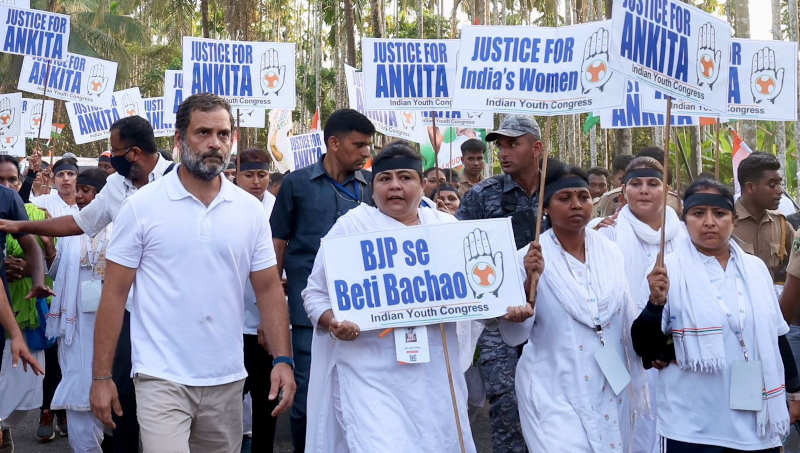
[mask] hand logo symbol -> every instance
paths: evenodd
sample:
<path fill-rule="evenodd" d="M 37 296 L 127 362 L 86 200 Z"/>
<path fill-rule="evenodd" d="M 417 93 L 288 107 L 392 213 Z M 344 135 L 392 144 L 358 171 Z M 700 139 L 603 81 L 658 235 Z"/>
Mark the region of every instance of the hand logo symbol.
<path fill-rule="evenodd" d="M 273 94 L 278 95 L 285 82 L 286 69 L 285 65 L 280 66 L 278 50 L 273 49 L 269 49 L 262 55 L 260 73 L 260 83 L 263 94 L 268 95 Z"/>
<path fill-rule="evenodd" d="M 131 96 L 126 94 L 121 96 L 119 100 L 118 104 L 123 106 L 121 110 L 122 113 L 127 116 L 133 116 L 137 115 L 138 111 L 136 107 L 135 103 Z"/>
<path fill-rule="evenodd" d="M 30 117 L 30 126 L 33 128 L 38 129 L 41 122 L 42 116 L 42 104 L 40 103 L 33 106 Z"/>
<path fill-rule="evenodd" d="M 605 85 L 610 79 L 612 74 L 608 64 L 609 58 L 609 34 L 608 30 L 604 28 L 600 28 L 591 35 L 586 41 L 583 58 L 581 83 L 583 90 L 583 94 L 587 94 L 593 89 L 597 88 L 602 92 Z"/>
<path fill-rule="evenodd" d="M 5 135 L 10 128 L 12 127 L 14 119 L 14 110 L 11 106 L 11 101 L 7 98 L 3 98 L 0 102 L 0 135 Z"/>
<path fill-rule="evenodd" d="M 487 233 L 481 230 L 476 229 L 464 238 L 464 247 L 465 267 L 468 283 L 476 298 L 480 298 L 489 292 L 497 296 L 503 281 L 503 269 L 502 252 L 498 251 L 493 256 Z"/>
<path fill-rule="evenodd" d="M 710 90 L 713 90 L 713 85 L 718 79 L 720 71 L 721 55 L 721 50 L 716 49 L 715 38 L 716 40 L 715 29 L 711 22 L 703 24 L 700 28 L 699 37 L 699 45 L 697 53 L 698 66 L 697 67 L 697 80 L 699 86 L 708 85 Z"/>
<path fill-rule="evenodd" d="M 753 56 L 750 82 L 751 94 L 755 103 L 760 103 L 765 100 L 769 100 L 773 104 L 782 91 L 785 71 L 784 68 L 777 68 L 775 53 L 772 49 L 765 47 L 756 52 Z"/>
<path fill-rule="evenodd" d="M 404 112 L 401 112 L 402 121 L 402 125 L 404 129 L 408 130 L 412 128 L 415 122 L 415 119 L 414 112 L 402 111 Z"/>
<path fill-rule="evenodd" d="M 107 87 L 107 77 L 104 76 L 103 68 L 101 64 L 96 64 L 91 68 L 87 82 L 87 90 L 89 94 L 100 97 Z"/>

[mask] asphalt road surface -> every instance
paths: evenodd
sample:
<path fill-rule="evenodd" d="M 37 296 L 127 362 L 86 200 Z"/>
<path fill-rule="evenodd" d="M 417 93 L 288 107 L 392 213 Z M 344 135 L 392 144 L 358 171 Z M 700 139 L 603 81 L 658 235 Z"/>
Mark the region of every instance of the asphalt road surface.
<path fill-rule="evenodd" d="M 38 424 L 39 411 L 29 411 L 23 420 L 12 428 L 12 434 L 15 444 L 15 453 L 68 453 L 72 451 L 66 438 L 57 438 L 50 442 L 42 444 L 36 440 L 35 435 Z M 470 416 L 476 448 L 479 453 L 491 453 L 491 447 L 489 430 L 488 407 L 474 411 L 470 411 Z M 275 453 L 292 453 L 288 415 L 279 417 Z"/>

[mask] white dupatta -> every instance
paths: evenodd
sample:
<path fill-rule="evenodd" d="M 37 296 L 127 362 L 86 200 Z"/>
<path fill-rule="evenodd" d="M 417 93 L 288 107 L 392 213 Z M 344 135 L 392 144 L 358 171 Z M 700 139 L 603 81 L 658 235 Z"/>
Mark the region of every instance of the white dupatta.
<path fill-rule="evenodd" d="M 683 240 L 677 241 L 674 254 L 671 259 L 668 302 L 677 362 L 679 367 L 687 371 L 702 373 L 719 373 L 733 358 L 726 358 L 723 331 L 729 327 L 726 316 L 713 299 L 716 295 L 704 265 L 702 256 L 688 236 Z M 730 248 L 733 263 L 745 286 L 745 297 L 751 306 L 753 315 L 755 345 L 749 345 L 753 358 L 761 361 L 763 385 L 763 405 L 757 416 L 757 433 L 761 436 L 773 435 L 784 436 L 788 430 L 789 418 L 784 396 L 784 372 L 777 342 L 777 329 L 768 313 L 775 311 L 767 304 L 777 304 L 769 274 L 764 265 L 758 258 L 746 254 L 737 243 L 731 239 Z"/>

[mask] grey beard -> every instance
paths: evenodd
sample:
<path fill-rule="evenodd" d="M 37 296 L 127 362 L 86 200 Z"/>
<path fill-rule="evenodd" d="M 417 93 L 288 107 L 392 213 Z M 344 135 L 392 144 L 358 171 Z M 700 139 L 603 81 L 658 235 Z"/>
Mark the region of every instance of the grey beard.
<path fill-rule="evenodd" d="M 183 143 L 181 147 L 181 156 L 180 154 L 181 165 L 183 166 L 194 176 L 204 180 L 209 181 L 213 179 L 223 172 L 227 167 L 231 157 L 230 154 L 226 157 L 221 165 L 209 164 L 205 163 L 201 155 L 194 153 L 186 143 Z"/>

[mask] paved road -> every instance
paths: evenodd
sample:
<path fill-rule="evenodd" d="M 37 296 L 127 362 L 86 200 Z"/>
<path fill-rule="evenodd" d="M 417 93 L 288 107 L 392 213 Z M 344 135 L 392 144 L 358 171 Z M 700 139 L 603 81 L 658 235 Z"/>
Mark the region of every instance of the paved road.
<path fill-rule="evenodd" d="M 72 452 L 66 438 L 59 438 L 44 445 L 35 440 L 35 433 L 38 426 L 38 411 L 29 411 L 24 419 L 13 428 L 13 436 L 15 443 L 15 453 L 67 453 Z M 489 437 L 488 408 L 484 408 L 470 413 L 470 419 L 478 453 L 491 453 L 491 449 Z M 278 432 L 275 453 L 292 453 L 288 416 L 282 416 L 278 422 Z"/>

